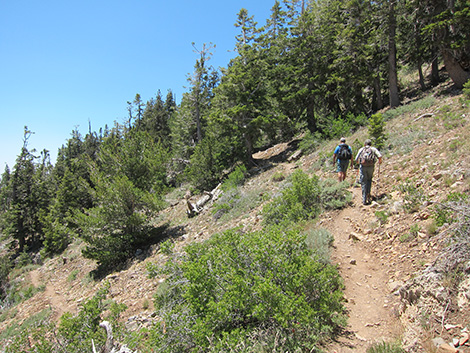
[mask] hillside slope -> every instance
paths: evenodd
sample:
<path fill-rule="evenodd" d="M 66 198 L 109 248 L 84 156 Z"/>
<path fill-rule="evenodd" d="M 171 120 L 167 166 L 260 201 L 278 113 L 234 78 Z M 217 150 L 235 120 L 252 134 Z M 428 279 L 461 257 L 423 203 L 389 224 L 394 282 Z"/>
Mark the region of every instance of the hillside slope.
<path fill-rule="evenodd" d="M 341 339 L 326 346 L 325 350 L 331 352 L 364 352 L 372 343 L 399 340 L 408 351 L 419 352 L 434 351 L 439 344 L 464 337 L 470 320 L 470 285 L 459 290 L 464 293 L 457 304 L 458 291 L 443 281 L 438 284 L 428 283 L 430 291 L 421 289 L 418 297 L 411 301 L 408 293 L 415 293 L 415 287 L 424 285 L 415 281 L 424 273 L 437 264 L 436 260 L 448 243 L 445 227 L 436 231 L 431 228 L 435 205 L 443 201 L 450 192 L 469 193 L 470 157 L 468 153 L 470 131 L 468 107 L 462 104 L 460 96 L 445 92 L 441 89 L 428 98 L 428 103 L 410 102 L 392 119 L 387 122 L 388 147 L 385 151 L 384 162 L 376 171 L 372 194 L 377 200 L 370 206 L 363 206 L 360 201 L 360 189 L 356 184 L 356 171 L 350 171 L 347 180 L 354 197 L 351 205 L 343 209 L 324 213 L 311 227 L 318 226 L 328 229 L 335 238 L 331 260 L 337 264 L 345 281 L 345 298 L 350 322 Z M 82 245 L 78 241 L 60 257 L 49 259 L 42 266 L 22 275 L 23 285 L 44 289 L 8 312 L 0 323 L 0 332 L 11 331 L 39 313 L 51 314 L 55 321 L 65 312 L 76 313 L 84 300 L 91 297 L 107 280 L 110 285 L 110 297 L 117 302 L 128 305 L 123 318 L 130 330 L 152 323 L 152 298 L 161 280 L 148 278 L 147 263 L 163 264 L 168 257 L 156 245 L 136 257 L 125 270 L 111 274 L 98 283 L 88 276 L 95 267 L 94 263 L 80 257 Z M 208 203 L 201 214 L 192 218 L 187 217 L 183 190 L 168 196 L 169 207 L 163 211 L 157 223 L 170 225 L 172 232 L 169 236 L 175 240 L 175 251 L 181 250 L 187 243 L 203 241 L 215 233 L 238 226 L 250 231 L 261 229 L 261 211 L 263 204 L 280 190 L 282 184 L 274 176 L 288 177 L 297 167 L 322 179 L 337 177 L 331 165 L 331 155 L 338 141 L 332 141 L 293 162 L 274 158 L 288 151 L 289 144 L 278 145 L 256 156 L 261 164 L 268 167 L 254 171 L 241 190 L 246 205 L 239 214 L 235 210 L 217 220 L 212 213 L 213 203 Z M 347 138 L 348 143 L 365 140 L 368 131 L 362 130 Z M 470 352 L 470 347 L 462 341 L 460 352 Z M 437 296 L 434 289 L 442 287 L 447 295 Z M 461 277 L 462 283 L 468 283 L 469 272 Z M 415 201 L 413 212 L 407 211 Z"/>

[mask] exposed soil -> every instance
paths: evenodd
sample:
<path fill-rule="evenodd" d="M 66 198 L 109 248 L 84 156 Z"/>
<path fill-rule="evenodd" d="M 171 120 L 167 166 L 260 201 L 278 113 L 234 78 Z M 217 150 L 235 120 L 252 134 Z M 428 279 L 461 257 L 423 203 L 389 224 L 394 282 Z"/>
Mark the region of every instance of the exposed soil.
<path fill-rule="evenodd" d="M 358 231 L 366 225 L 362 224 L 373 217 L 374 209 L 361 204 L 361 188 L 353 188 L 354 205 L 337 212 L 322 222 L 322 226 L 329 230 L 334 236 L 334 248 L 332 256 L 332 261 L 337 264 L 345 283 L 345 297 L 349 320 L 345 335 L 329 350 L 339 352 L 364 352 L 373 342 L 393 341 L 398 339 L 401 333 L 400 324 L 395 310 L 398 305 L 398 298 L 391 293 L 388 284 L 389 278 L 387 265 L 379 258 L 360 240 Z"/>
<path fill-rule="evenodd" d="M 437 255 L 446 242 L 445 238 L 433 236 L 426 231 L 432 211 L 432 205 L 444 199 L 450 191 L 468 192 L 469 157 L 465 155 L 456 163 L 448 163 L 449 145 L 468 130 L 468 117 L 464 117 L 462 125 L 452 130 L 444 129 L 441 122 L 424 118 L 416 123 L 416 118 L 427 111 L 423 110 L 389 123 L 387 129 L 391 132 L 401 129 L 405 135 L 420 129 L 430 132 L 420 141 L 414 141 L 409 150 L 386 156 L 380 171 L 376 171 L 373 192 L 377 199 L 370 207 L 361 205 L 360 188 L 355 184 L 356 174 L 351 170 L 348 180 L 354 203 L 343 209 L 323 214 L 315 225 L 328 229 L 334 237 L 332 262 L 337 264 L 344 281 L 345 303 L 349 318 L 348 326 L 341 337 L 324 348 L 329 352 L 365 352 L 374 342 L 393 341 L 413 341 L 410 351 L 425 352 L 422 336 L 443 336 L 448 342 L 453 336 L 430 330 L 423 333 L 416 329 L 416 337 L 410 338 L 409 327 L 414 319 L 406 315 L 399 289 L 419 272 L 433 263 Z M 79 255 L 84 244 L 74 244 L 63 256 L 47 260 L 43 266 L 25 275 L 24 282 L 36 286 L 45 286 L 45 290 L 18 305 L 16 314 L 0 323 L 0 330 L 21 322 L 35 313 L 50 308 L 56 321 L 64 312 L 76 313 L 84 300 L 91 297 L 103 283 L 89 280 L 89 274 L 96 266 Z M 105 278 L 110 284 L 110 297 L 117 302 L 126 304 L 128 308 L 123 316 L 130 329 L 148 324 L 152 309 L 152 298 L 161 279 L 149 279 L 146 267 L 148 263 L 164 263 L 166 259 L 156 244 L 132 261 L 126 270 L 110 274 Z M 202 241 L 215 233 L 237 226 L 249 231 L 261 228 L 261 204 L 243 214 L 227 220 L 214 220 L 210 202 L 201 214 L 193 218 L 186 217 L 186 204 L 183 194 L 169 201 L 170 205 L 162 214 L 160 222 L 170 222 L 171 226 L 179 229 L 175 250 L 179 251 L 187 242 Z M 270 167 L 256 171 L 243 188 L 243 192 L 257 192 L 275 195 L 281 184 L 273 180 L 275 173 L 287 176 L 298 168 L 322 178 L 336 178 L 335 174 L 326 165 L 331 162 L 329 158 L 322 161 L 322 154 L 334 149 L 336 142 L 332 141 L 320 151 L 288 163 L 285 158 L 295 150 L 292 144 L 282 144 L 255 155 L 259 160 L 271 163 Z M 415 212 L 409 213 L 403 210 L 404 195 L 396 187 L 405 180 L 410 180 L 426 193 L 428 201 Z M 466 326 L 464 309 L 460 315 L 446 316 L 441 322 Z M 418 235 L 409 241 L 403 241 L 402 237 L 414 225 L 418 225 Z M 382 224 L 378 219 L 376 211 L 386 212 L 389 218 Z M 364 139 L 365 131 L 359 131 L 347 140 Z M 450 98 L 441 104 L 454 105 L 457 98 Z M 461 347 L 461 352 L 467 352 L 466 347 Z M 395 210 L 397 203 L 402 205 Z"/>

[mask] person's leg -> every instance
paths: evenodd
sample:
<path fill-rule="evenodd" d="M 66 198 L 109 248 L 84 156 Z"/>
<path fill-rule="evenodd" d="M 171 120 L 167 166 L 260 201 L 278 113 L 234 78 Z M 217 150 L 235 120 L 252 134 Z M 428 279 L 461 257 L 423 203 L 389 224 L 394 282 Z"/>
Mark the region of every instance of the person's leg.
<path fill-rule="evenodd" d="M 337 169 L 336 167 L 338 177 L 338 181 L 341 182 L 342 180 L 342 173 L 343 175 L 342 169 L 341 160 L 338 159 L 337 162 Z"/>
<path fill-rule="evenodd" d="M 372 180 L 373 178 L 374 168 L 373 166 L 371 167 L 366 167 L 365 169 L 366 181 L 365 183 L 366 185 L 365 190 L 366 188 L 365 195 L 365 199 L 366 203 L 370 203 L 371 193 Z"/>
<path fill-rule="evenodd" d="M 360 166 L 360 181 L 362 192 L 362 202 L 365 206 L 367 199 L 366 187 L 366 183 L 365 168 L 362 166 Z"/>
<path fill-rule="evenodd" d="M 346 174 L 348 165 L 347 161 L 340 160 L 339 162 L 338 169 L 338 178 L 340 182 L 344 181 L 346 178 Z"/>

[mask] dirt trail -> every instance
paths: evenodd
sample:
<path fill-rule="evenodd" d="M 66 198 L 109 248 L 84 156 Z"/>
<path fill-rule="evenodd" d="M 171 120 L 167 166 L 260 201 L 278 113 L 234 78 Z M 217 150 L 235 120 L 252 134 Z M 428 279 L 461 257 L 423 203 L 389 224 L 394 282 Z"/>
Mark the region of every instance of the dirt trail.
<path fill-rule="evenodd" d="M 366 228 L 374 209 L 369 206 L 361 206 L 361 188 L 352 188 L 354 205 L 337 212 L 334 216 L 324 221 L 322 225 L 334 235 L 334 248 L 332 256 L 333 263 L 337 264 L 345 284 L 345 290 L 346 306 L 349 318 L 347 332 L 329 351 L 338 353 L 349 352 L 365 352 L 370 345 L 375 342 L 392 341 L 396 339 L 400 332 L 399 320 L 393 316 L 393 302 L 399 299 L 390 292 L 387 284 L 389 279 L 387 273 L 388 267 L 379 259 L 374 254 L 367 246 L 367 237 L 360 232 Z"/>
<path fill-rule="evenodd" d="M 37 294 L 35 302 L 39 304 L 42 308 L 50 308 L 52 311 L 52 319 L 57 320 L 66 312 L 76 312 L 76 305 L 70 305 L 76 301 L 67 302 L 66 289 L 62 282 L 60 284 L 60 279 L 56 276 L 46 281 L 38 270 L 33 270 L 29 274 L 32 285 L 36 288 L 45 285 L 44 291 Z"/>

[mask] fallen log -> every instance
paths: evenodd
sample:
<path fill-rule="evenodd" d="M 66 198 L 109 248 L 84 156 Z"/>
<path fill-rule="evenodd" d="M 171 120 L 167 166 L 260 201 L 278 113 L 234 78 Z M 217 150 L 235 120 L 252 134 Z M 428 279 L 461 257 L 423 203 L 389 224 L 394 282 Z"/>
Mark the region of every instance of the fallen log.
<path fill-rule="evenodd" d="M 217 187 L 210 192 L 205 191 L 200 199 L 193 204 L 190 200 L 190 195 L 189 190 L 186 194 L 185 197 L 187 204 L 187 213 L 189 217 L 193 217 L 201 212 L 206 204 L 210 201 L 215 201 L 219 197 L 222 192 L 220 183 Z"/>

